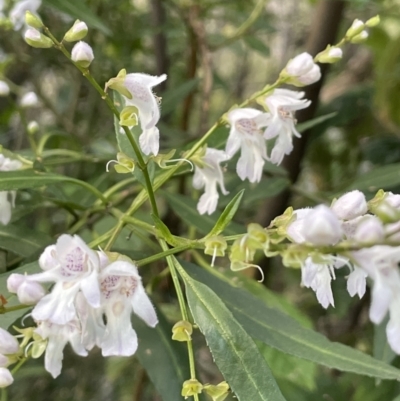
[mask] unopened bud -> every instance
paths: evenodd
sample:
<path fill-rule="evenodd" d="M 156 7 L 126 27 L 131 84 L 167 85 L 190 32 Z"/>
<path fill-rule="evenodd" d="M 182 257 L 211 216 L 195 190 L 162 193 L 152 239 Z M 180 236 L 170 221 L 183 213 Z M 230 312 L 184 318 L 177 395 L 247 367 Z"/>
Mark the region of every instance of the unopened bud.
<path fill-rule="evenodd" d="M 56 245 L 49 245 L 51 246 L 47 246 L 39 258 L 39 265 L 42 270 L 49 270 L 53 268 L 59 263 L 57 257 Z"/>
<path fill-rule="evenodd" d="M 304 233 L 305 239 L 315 245 L 334 245 L 340 240 L 343 234 L 338 218 L 326 205 L 319 205 L 308 215 L 305 222 L 307 229 Z"/>
<path fill-rule="evenodd" d="M 342 58 L 343 53 L 341 48 L 328 46 L 327 48 L 316 56 L 316 61 L 322 63 L 334 63 L 338 61 Z"/>
<path fill-rule="evenodd" d="M 179 321 L 173 326 L 172 331 L 173 334 L 171 339 L 182 342 L 189 341 L 191 340 L 191 336 L 193 331 L 193 327 L 191 323 L 187 321 Z"/>
<path fill-rule="evenodd" d="M 0 79 L 0 96 L 8 96 L 10 92 L 10 89 L 8 84 L 4 81 L 1 81 Z"/>
<path fill-rule="evenodd" d="M 34 305 L 42 299 L 46 293 L 44 289 L 39 283 L 27 280 L 24 280 L 20 285 L 17 292 L 17 296 L 20 303 L 26 305 Z"/>
<path fill-rule="evenodd" d="M 1 354 L 0 355 L 0 367 L 7 367 L 9 364 L 9 358 Z"/>
<path fill-rule="evenodd" d="M 197 380 L 195 379 L 184 381 L 181 394 L 186 400 L 189 397 L 193 396 L 202 392 L 203 387 L 201 383 Z"/>
<path fill-rule="evenodd" d="M 385 223 L 391 223 L 396 222 L 400 220 L 400 195 L 394 194 L 391 192 L 386 193 L 382 190 L 379 190 L 373 199 L 368 202 L 369 210 L 380 218 L 381 221 Z"/>
<path fill-rule="evenodd" d="M 19 344 L 15 337 L 13 336 L 7 331 L 1 328 L 0 329 L 0 354 L 8 355 L 17 353 L 19 350 Z"/>
<path fill-rule="evenodd" d="M 81 41 L 77 43 L 76 43 L 72 50 L 71 54 L 71 58 L 75 63 L 84 68 L 88 68 L 93 60 L 94 56 L 93 51 L 90 45 L 85 42 Z"/>
<path fill-rule="evenodd" d="M 37 133 L 39 130 L 39 124 L 35 121 L 30 121 L 27 126 L 27 130 L 29 134 L 33 135 Z"/>
<path fill-rule="evenodd" d="M 351 43 L 358 44 L 358 43 L 362 43 L 367 39 L 369 35 L 367 31 L 364 30 L 359 34 L 355 36 L 351 39 Z"/>
<path fill-rule="evenodd" d="M 7 387 L 12 384 L 14 380 L 12 376 L 10 371 L 6 368 L 2 367 L 0 367 L 0 388 L 4 388 Z"/>
<path fill-rule="evenodd" d="M 28 26 L 39 29 L 43 27 L 43 23 L 39 17 L 28 10 L 25 14 L 25 22 Z"/>
<path fill-rule="evenodd" d="M 208 384 L 204 385 L 203 389 L 205 393 L 211 397 L 213 401 L 223 401 L 229 394 L 229 385 L 224 381 L 216 385 L 212 385 Z"/>
<path fill-rule="evenodd" d="M 354 237 L 355 241 L 361 242 L 374 243 L 382 241 L 385 235 L 384 230 L 383 224 L 379 219 L 374 216 L 366 216 L 359 224 L 356 230 Z"/>
<path fill-rule="evenodd" d="M 36 94 L 36 93 L 31 91 L 22 96 L 21 100 L 20 101 L 20 106 L 23 108 L 35 107 L 39 105 L 39 100 Z"/>
<path fill-rule="evenodd" d="M 16 294 L 20 285 L 26 280 L 26 276 L 21 274 L 14 273 L 10 275 L 7 280 L 7 288 L 10 293 L 12 293 Z"/>
<path fill-rule="evenodd" d="M 287 226 L 286 230 L 286 234 L 288 238 L 292 241 L 296 243 L 304 243 L 306 240 L 304 234 L 307 228 L 305 225 L 306 218 L 313 210 L 310 208 L 301 208 L 303 209 L 298 209 L 293 212 L 292 222 Z"/>
<path fill-rule="evenodd" d="M 352 24 L 350 28 L 347 31 L 345 36 L 350 39 L 359 34 L 364 30 L 365 26 L 364 22 L 358 19 L 355 19 Z"/>
<path fill-rule="evenodd" d="M 85 22 L 78 20 L 76 20 L 74 24 L 70 29 L 65 35 L 64 40 L 68 42 L 73 42 L 78 41 L 82 39 L 87 35 L 88 29 L 88 28 Z"/>
<path fill-rule="evenodd" d="M 281 74 L 282 77 L 286 78 L 286 81 L 296 86 L 302 86 L 309 85 L 318 81 L 321 76 L 321 72 L 319 66 L 315 64 L 313 59 L 311 55 L 305 52 L 291 59 Z"/>
<path fill-rule="evenodd" d="M 24 38 L 26 42 L 27 43 L 31 46 L 37 48 L 49 48 L 53 46 L 53 44 L 52 40 L 48 37 L 44 35 L 34 28 L 29 28 L 25 33 Z"/>
<path fill-rule="evenodd" d="M 365 25 L 368 27 L 373 27 L 377 26 L 380 22 L 380 16 L 378 15 L 375 16 L 366 21 Z"/>
<path fill-rule="evenodd" d="M 361 191 L 355 190 L 345 194 L 335 201 L 331 207 L 332 210 L 340 220 L 350 220 L 355 218 L 366 214 L 368 210 L 367 202 L 364 195 Z"/>

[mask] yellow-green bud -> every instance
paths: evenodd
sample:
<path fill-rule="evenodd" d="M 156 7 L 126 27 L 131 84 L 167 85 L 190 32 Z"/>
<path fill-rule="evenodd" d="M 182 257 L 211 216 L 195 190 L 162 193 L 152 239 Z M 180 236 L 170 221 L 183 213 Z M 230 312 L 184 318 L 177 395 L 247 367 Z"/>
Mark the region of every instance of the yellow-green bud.
<path fill-rule="evenodd" d="M 213 401 L 223 401 L 229 394 L 229 385 L 224 381 L 216 385 L 205 384 L 203 388 L 205 393 L 210 396 Z"/>
<path fill-rule="evenodd" d="M 193 396 L 202 392 L 203 386 L 198 380 L 194 379 L 186 380 L 183 384 L 181 395 L 186 399 L 189 397 Z"/>
<path fill-rule="evenodd" d="M 357 35 L 361 33 L 364 30 L 365 26 L 364 22 L 358 19 L 355 19 L 352 24 L 350 28 L 347 31 L 345 36 L 348 38 L 352 38 Z"/>
<path fill-rule="evenodd" d="M 44 35 L 34 28 L 29 28 L 25 33 L 24 38 L 26 42 L 27 43 L 31 46 L 35 48 L 49 48 L 53 46 L 53 44 L 52 40 L 48 37 Z"/>
<path fill-rule="evenodd" d="M 134 106 L 127 106 L 121 111 L 120 116 L 120 125 L 123 126 L 133 127 L 137 125 L 138 123 L 138 113 L 139 115 L 138 109 Z"/>
<path fill-rule="evenodd" d="M 378 15 L 375 16 L 366 21 L 365 25 L 368 27 L 373 27 L 377 26 L 380 22 L 380 16 Z"/>
<path fill-rule="evenodd" d="M 250 223 L 247 228 L 249 238 L 252 244 L 259 249 L 263 249 L 268 246 L 269 242 L 269 237 L 267 231 L 260 225 L 256 223 Z"/>
<path fill-rule="evenodd" d="M 334 63 L 338 61 L 342 58 L 343 53 L 341 48 L 337 47 L 333 47 L 328 45 L 326 49 L 318 54 L 315 58 L 316 63 L 317 62 L 324 63 Z"/>
<path fill-rule="evenodd" d="M 351 38 L 350 42 L 356 44 L 362 43 L 365 42 L 368 37 L 369 36 L 367 31 L 363 30 L 361 33 Z"/>
<path fill-rule="evenodd" d="M 173 326 L 172 331 L 173 334 L 171 339 L 182 342 L 190 341 L 193 330 L 193 327 L 190 322 L 186 321 L 179 321 Z"/>
<path fill-rule="evenodd" d="M 27 130 L 29 134 L 33 135 L 37 133 L 39 130 L 39 126 L 37 122 L 35 121 L 30 121 L 27 126 Z"/>
<path fill-rule="evenodd" d="M 31 12 L 32 11 L 26 11 L 25 16 L 25 21 L 28 26 L 35 28 L 40 29 L 43 27 L 43 23 L 39 17 Z"/>
<path fill-rule="evenodd" d="M 63 40 L 69 42 L 73 42 L 78 41 L 82 39 L 87 35 L 88 29 L 88 28 L 85 22 L 78 20 L 76 20 L 73 26 L 69 29 L 65 35 Z"/>
<path fill-rule="evenodd" d="M 90 45 L 85 42 L 81 41 L 77 43 L 76 43 L 72 50 L 71 54 L 71 58 L 75 63 L 84 68 L 88 68 L 93 60 L 94 56 L 93 51 Z"/>
<path fill-rule="evenodd" d="M 221 257 L 225 256 L 225 252 L 227 248 L 227 243 L 225 239 L 221 236 L 215 236 L 208 238 L 205 242 L 205 250 L 204 252 L 205 254 L 213 256 L 212 263 L 213 266 L 216 256 Z"/>

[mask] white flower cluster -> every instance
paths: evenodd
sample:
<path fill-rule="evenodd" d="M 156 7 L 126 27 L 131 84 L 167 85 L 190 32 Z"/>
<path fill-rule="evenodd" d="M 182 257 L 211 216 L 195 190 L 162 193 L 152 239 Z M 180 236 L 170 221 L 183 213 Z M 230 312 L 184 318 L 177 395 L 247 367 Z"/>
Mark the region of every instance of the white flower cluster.
<path fill-rule="evenodd" d="M 29 12 L 36 13 L 40 6 L 41 6 L 42 0 L 19 0 L 15 2 L 14 1 L 12 9 L 9 12 L 9 18 L 15 30 L 20 30 L 24 26 L 25 22 L 25 15 L 26 11 L 31 11 Z M 5 5 L 6 5 L 4 1 L 0 1 L 0 19 L 5 18 Z"/>
<path fill-rule="evenodd" d="M 7 367 L 14 362 L 13 358 L 15 354 L 18 354 L 20 350 L 18 340 L 9 333 L 5 329 L 0 328 L 0 388 L 7 387 L 13 383 L 13 379 L 12 375 L 10 371 Z"/>
<path fill-rule="evenodd" d="M 385 240 L 396 241 L 400 239 L 400 222 L 382 223 L 390 217 L 394 220 L 400 218 L 400 196 L 387 192 L 374 210 L 376 215 L 368 213 L 368 205 L 364 195 L 360 191 L 354 190 L 342 196 L 329 207 L 322 205 L 307 209 L 300 209 L 295 211 L 296 218 L 287 228 L 287 236 L 292 242 L 318 246 L 330 246 L 335 245 L 344 240 L 348 243 L 354 244 L 358 250 L 350 251 L 344 251 L 339 254 L 322 254 L 315 251 L 311 251 L 301 266 L 302 276 L 302 285 L 313 289 L 320 304 L 326 309 L 329 305 L 335 306 L 331 286 L 331 280 L 335 278 L 335 270 L 347 265 L 351 271 L 347 279 L 347 289 L 351 297 L 357 294 L 361 298 L 365 294 L 367 277 L 373 281 L 371 306 L 369 315 L 372 322 L 378 324 L 382 322 L 386 314 L 390 312 L 390 319 L 386 329 L 388 341 L 391 347 L 396 353 L 400 354 L 400 274 L 399 270 L 400 256 L 400 247 L 394 246 L 382 245 Z"/>
<path fill-rule="evenodd" d="M 56 244 L 47 247 L 39 259 L 39 264 L 44 272 L 27 276 L 12 274 L 8 280 L 8 290 L 17 294 L 20 302 L 29 305 L 37 303 L 31 314 L 38 327 L 34 332 L 47 342 L 45 358 L 45 368 L 56 378 L 61 372 L 64 346 L 69 342 L 76 353 L 84 357 L 95 346 L 101 348 L 103 356 L 117 355 L 122 356 L 134 355 L 138 345 L 137 335 L 132 327 L 130 318 L 132 311 L 150 326 L 155 327 L 158 322 L 155 310 L 144 289 L 137 268 L 129 258 L 117 254 L 91 250 L 79 236 L 64 235 L 60 236 Z M 51 292 L 47 294 L 39 284 L 43 282 L 54 283 Z"/>

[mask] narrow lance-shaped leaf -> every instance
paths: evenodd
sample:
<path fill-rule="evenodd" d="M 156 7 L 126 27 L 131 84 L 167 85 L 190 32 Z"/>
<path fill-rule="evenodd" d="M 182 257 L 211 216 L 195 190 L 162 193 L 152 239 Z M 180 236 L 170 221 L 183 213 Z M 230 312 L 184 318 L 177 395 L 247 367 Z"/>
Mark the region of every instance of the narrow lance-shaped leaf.
<path fill-rule="evenodd" d="M 189 274 L 196 279 L 206 284 L 220 296 L 234 316 L 252 337 L 283 352 L 335 369 L 383 379 L 400 379 L 400 370 L 357 350 L 339 343 L 329 341 L 326 337 L 312 330 L 302 327 L 297 321 L 277 310 L 268 307 L 265 303 L 248 292 L 235 287 L 233 283 L 222 279 L 193 264 L 182 261 L 182 265 Z"/>
<path fill-rule="evenodd" d="M 191 278 L 177 262 L 177 267 L 185 283 L 187 297 L 190 308 L 195 321 L 204 335 L 216 363 L 221 372 L 235 394 L 238 400 L 245 401 L 285 401 L 266 362 L 260 353 L 255 343 L 233 316 L 220 299 L 212 290 L 205 285 Z"/>
<path fill-rule="evenodd" d="M 243 196 L 245 190 L 241 190 L 229 203 L 224 210 L 218 219 L 214 227 L 207 236 L 208 237 L 216 236 L 220 234 L 229 224 L 233 218 L 239 206 Z"/>

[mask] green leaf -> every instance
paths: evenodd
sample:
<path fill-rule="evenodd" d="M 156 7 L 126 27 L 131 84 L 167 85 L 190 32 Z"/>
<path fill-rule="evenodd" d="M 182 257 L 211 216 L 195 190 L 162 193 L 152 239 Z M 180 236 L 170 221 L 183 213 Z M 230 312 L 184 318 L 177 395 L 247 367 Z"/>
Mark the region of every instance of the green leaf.
<path fill-rule="evenodd" d="M 199 78 L 195 78 L 185 82 L 179 86 L 169 90 L 163 93 L 162 97 L 162 101 L 161 114 L 162 116 L 167 114 L 175 110 L 178 106 L 191 92 L 195 90 L 199 82 Z"/>
<path fill-rule="evenodd" d="M 228 204 L 218 219 L 214 227 L 207 236 L 208 237 L 216 236 L 223 232 L 229 224 L 233 218 L 239 206 L 245 190 L 241 190 L 240 192 L 236 194 L 234 198 Z"/>
<path fill-rule="evenodd" d="M 347 187 L 347 190 L 358 189 L 362 191 L 374 193 L 380 189 L 390 189 L 400 184 L 400 163 L 392 164 L 375 168 L 371 171 L 362 175 L 355 180 L 352 184 Z"/>
<path fill-rule="evenodd" d="M 238 399 L 244 401 L 285 401 L 268 366 L 254 342 L 239 323 L 235 319 L 218 296 L 207 286 L 189 277 L 181 268 L 177 266 L 185 283 L 187 299 L 194 319 L 205 337 L 214 359 L 218 367 Z"/>
<path fill-rule="evenodd" d="M 197 228 L 199 232 L 205 235 L 209 233 L 216 224 L 217 218 L 213 216 L 199 214 L 196 208 L 196 202 L 190 198 L 182 195 L 162 191 L 163 196 L 165 197 L 168 203 L 177 215 L 188 224 Z M 232 235 L 245 232 L 245 228 L 239 224 L 231 222 L 230 226 L 223 231 L 228 235 Z"/>
<path fill-rule="evenodd" d="M 43 0 L 44 4 L 46 4 L 55 8 L 58 10 L 83 21 L 89 26 L 98 29 L 107 35 L 111 35 L 111 31 L 95 13 L 87 6 L 83 0 Z"/>
<path fill-rule="evenodd" d="M 275 309 L 268 307 L 262 300 L 258 299 L 248 292 L 237 288 L 228 280 L 223 280 L 191 263 L 182 262 L 183 267 L 194 278 L 206 284 L 219 295 L 236 318 L 252 337 L 283 352 L 335 369 L 383 379 L 400 379 L 400 370 L 389 365 L 357 350 L 339 343 L 331 342 L 324 336 L 312 330 L 302 327 L 292 318 Z"/>
<path fill-rule="evenodd" d="M 175 244 L 176 242 L 174 238 L 169 229 L 159 217 L 153 214 L 151 214 L 152 218 L 154 222 L 155 226 L 167 243 L 171 244 Z"/>
<path fill-rule="evenodd" d="M 40 271 L 39 267 L 38 262 L 34 262 L 22 266 L 16 269 L 11 272 L 4 273 L 0 275 L 0 295 L 2 295 L 6 298 L 8 302 L 6 307 L 10 307 L 14 306 L 19 305 L 17 297 L 13 294 L 9 294 L 7 288 L 7 280 L 10 274 L 14 273 L 25 274 L 25 273 L 30 274 L 36 273 Z M 4 329 L 8 329 L 14 322 L 25 314 L 29 311 L 30 307 L 25 308 L 17 310 L 4 314 L 0 314 L 0 327 Z"/>
<path fill-rule="evenodd" d="M 166 320 L 159 309 L 157 313 L 159 320 L 158 325 L 154 328 L 150 328 L 140 319 L 136 317 L 132 318 L 134 328 L 138 335 L 139 346 L 136 354 L 141 364 L 146 370 L 150 378 L 158 392 L 162 397 L 163 401 L 176 401 L 182 399 L 181 395 L 182 383 L 190 377 L 187 360 L 186 350 L 183 344 L 172 340 L 172 327 Z"/>
<path fill-rule="evenodd" d="M 314 127 L 334 117 L 338 114 L 337 112 L 333 112 L 328 114 L 314 118 L 310 120 L 298 124 L 296 128 L 297 128 L 298 132 L 302 133 L 309 129 Z"/>
<path fill-rule="evenodd" d="M 264 56 L 269 56 L 270 54 L 270 50 L 268 46 L 261 40 L 254 36 L 244 36 L 243 39 L 246 44 L 252 49 Z"/>
<path fill-rule="evenodd" d="M 33 230 L 20 226 L 9 225 L 5 226 L 0 226 L 0 248 L 13 252 L 20 256 L 27 257 L 42 249 L 53 241 L 51 237 L 44 233 L 38 232 L 37 230 Z"/>

